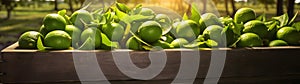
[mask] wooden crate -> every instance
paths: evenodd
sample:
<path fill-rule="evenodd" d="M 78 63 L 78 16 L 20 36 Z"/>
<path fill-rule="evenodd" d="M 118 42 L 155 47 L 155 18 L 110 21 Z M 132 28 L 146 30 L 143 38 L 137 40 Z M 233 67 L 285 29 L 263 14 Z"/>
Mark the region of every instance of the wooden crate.
<path fill-rule="evenodd" d="M 165 50 L 167 57 L 167 62 L 165 67 L 162 72 L 151 80 L 137 80 L 124 75 L 117 67 L 112 56 L 112 51 L 96 50 L 91 51 L 69 50 L 61 50 L 44 52 L 40 52 L 36 50 L 30 50 L 16 49 L 19 44 L 16 43 L 1 51 L 1 59 L 3 61 L 0 65 L 0 72 L 5 73 L 0 78 L 1 83 L 40 83 L 51 84 L 55 83 L 62 84 L 81 84 L 75 69 L 72 53 L 84 54 L 92 53 L 96 53 L 96 56 L 101 69 L 108 80 L 113 84 L 166 84 L 171 83 L 176 76 L 179 70 L 182 56 L 180 54 L 183 52 L 191 53 L 196 52 L 200 52 L 200 62 L 195 84 L 202 84 L 204 80 L 214 80 L 217 78 L 211 77 L 206 78 L 211 62 L 211 49 L 203 50 L 191 50 L 183 49 L 185 50 L 175 49 Z M 218 83 L 221 84 L 247 84 L 251 83 L 270 84 L 300 84 L 300 47 L 287 46 L 289 47 L 258 47 L 254 48 L 224 49 L 213 49 L 216 51 L 227 51 L 225 65 L 222 74 Z M 149 51 L 129 51 L 130 53 L 133 63 L 140 67 L 147 67 L 150 63 L 148 56 Z M 86 81 L 89 82 L 101 82 L 101 80 L 95 80 L 93 81 Z M 119 50 L 115 52 L 128 51 L 129 50 Z"/>

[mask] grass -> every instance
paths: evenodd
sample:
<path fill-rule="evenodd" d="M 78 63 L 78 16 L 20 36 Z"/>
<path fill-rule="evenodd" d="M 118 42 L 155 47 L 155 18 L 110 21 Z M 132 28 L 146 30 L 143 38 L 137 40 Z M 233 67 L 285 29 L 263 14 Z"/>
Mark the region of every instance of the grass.
<path fill-rule="evenodd" d="M 2 19 L 6 17 L 6 12 L 2 10 L 1 12 L 0 10 L 0 51 L 1 49 L 1 45 L 9 45 L 12 43 L 16 42 L 18 38 L 23 32 L 30 31 L 38 31 L 40 27 L 42 24 L 43 17 L 47 14 L 52 13 L 56 13 L 56 11 L 53 11 L 53 6 L 48 4 L 43 4 L 42 7 L 35 8 L 29 7 L 16 7 L 12 14 L 12 18 L 9 20 L 3 21 Z M 271 6 L 270 9 L 267 11 L 265 10 L 263 5 L 256 6 L 250 5 L 243 5 L 238 3 L 236 6 L 237 8 L 246 7 L 250 7 L 254 9 L 255 9 L 258 14 L 259 15 L 263 13 L 266 13 L 269 18 L 275 16 L 276 11 L 275 4 L 273 8 Z M 217 13 L 219 13 L 220 16 L 226 16 L 224 4 L 219 4 L 215 6 L 218 10 Z M 68 8 L 67 4 L 60 4 L 59 7 L 61 9 L 66 9 Z M 296 11 L 300 10 L 300 6 L 298 4 L 295 9 L 295 11 Z M 297 21 L 300 21 L 300 16 L 298 16 Z M 79 6 L 75 6 L 75 8 L 79 8 Z M 215 12 L 217 11 L 213 11 L 211 12 Z M 210 10 L 212 9 L 207 9 Z"/>

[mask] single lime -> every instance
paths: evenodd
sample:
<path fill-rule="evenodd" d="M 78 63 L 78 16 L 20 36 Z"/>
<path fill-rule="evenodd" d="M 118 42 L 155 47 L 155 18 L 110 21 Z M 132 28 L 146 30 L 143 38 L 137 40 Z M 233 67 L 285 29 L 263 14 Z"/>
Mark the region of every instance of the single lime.
<path fill-rule="evenodd" d="M 251 21 L 250 21 L 245 24 L 244 23 L 244 27 L 243 32 L 246 33 L 254 33 L 258 35 L 262 38 L 265 38 L 268 34 L 268 27 L 262 22 L 258 20 L 253 20 Z"/>
<path fill-rule="evenodd" d="M 240 37 L 240 39 L 238 43 L 238 47 L 259 47 L 263 45 L 263 41 L 262 40 L 257 34 L 253 33 L 244 33 L 246 34 L 242 34 Z"/>
<path fill-rule="evenodd" d="M 285 41 L 289 44 L 292 45 L 299 45 L 300 43 L 300 33 L 297 31 L 298 30 L 292 27 L 284 27 L 280 29 L 277 33 L 277 38 Z"/>
<path fill-rule="evenodd" d="M 90 37 L 94 43 L 90 43 L 93 44 L 95 44 L 95 48 L 100 48 L 102 41 L 101 35 L 101 31 L 99 29 L 91 27 L 92 28 L 88 28 L 84 30 L 81 34 L 81 38 L 80 38 L 82 42 L 84 42 Z"/>
<path fill-rule="evenodd" d="M 175 39 L 175 40 L 171 42 L 171 45 L 175 48 L 183 48 L 184 46 L 185 45 L 189 43 L 190 42 L 183 38 L 179 38 Z"/>
<path fill-rule="evenodd" d="M 256 18 L 256 14 L 254 10 L 251 8 L 243 8 L 239 9 L 235 14 L 234 17 L 234 21 L 239 24 L 241 23 L 245 23 L 251 20 L 254 20 Z"/>
<path fill-rule="evenodd" d="M 19 47 L 19 48 L 32 49 L 36 49 L 37 47 L 37 40 L 39 36 L 42 36 L 39 32 L 35 31 L 28 31 L 24 33 L 19 37 L 18 41 Z"/>
<path fill-rule="evenodd" d="M 150 43 L 158 41 L 161 37 L 162 36 L 162 32 L 161 25 L 155 21 L 148 21 L 144 23 L 139 27 L 138 34 L 143 41 Z"/>
<path fill-rule="evenodd" d="M 63 16 L 62 16 L 58 14 L 49 14 L 45 16 L 43 20 L 43 24 L 48 31 L 59 30 L 64 30 L 66 25 L 67 25 L 67 23 Z"/>
<path fill-rule="evenodd" d="M 71 39 L 70 35 L 66 32 L 61 30 L 54 30 L 56 31 L 52 31 L 47 34 L 44 40 L 44 43 L 46 47 L 51 47 L 53 49 L 68 49 L 71 45 Z"/>
<path fill-rule="evenodd" d="M 282 40 L 274 40 L 270 42 L 269 45 L 270 47 L 279 46 L 288 46 L 288 43 Z"/>

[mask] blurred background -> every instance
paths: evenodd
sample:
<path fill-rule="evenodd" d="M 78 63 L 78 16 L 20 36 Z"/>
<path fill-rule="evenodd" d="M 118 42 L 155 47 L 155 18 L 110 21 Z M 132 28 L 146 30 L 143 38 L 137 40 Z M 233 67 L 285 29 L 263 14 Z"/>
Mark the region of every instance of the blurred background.
<path fill-rule="evenodd" d="M 43 17 L 47 14 L 51 13 L 55 13 L 59 10 L 63 9 L 67 9 L 69 16 L 73 12 L 81 8 L 85 1 L 86 0 L 0 0 L 0 50 L 16 42 L 18 38 L 23 32 L 31 30 L 38 31 L 42 23 Z M 199 2 L 199 10 L 201 10 L 201 13 L 210 12 L 217 12 L 219 16 L 223 17 L 230 16 L 234 15 L 237 9 L 244 7 L 249 7 L 255 9 L 258 15 L 265 13 L 268 18 L 284 14 L 284 13 L 288 13 L 290 17 L 300 10 L 300 0 L 195 0 Z M 164 6 L 172 9 L 180 14 L 186 12 L 190 0 L 117 0 L 118 2 L 125 3 L 132 7 L 140 3 L 147 4 L 151 3 L 153 5 Z M 298 14 L 296 21 L 300 21 L 300 17 Z"/>

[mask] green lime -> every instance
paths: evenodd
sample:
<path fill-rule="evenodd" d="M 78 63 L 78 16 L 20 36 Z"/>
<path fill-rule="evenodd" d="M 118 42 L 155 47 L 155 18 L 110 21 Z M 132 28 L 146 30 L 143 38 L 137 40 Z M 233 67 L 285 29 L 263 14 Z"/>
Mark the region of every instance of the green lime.
<path fill-rule="evenodd" d="M 149 16 L 154 16 L 155 14 L 155 13 L 152 9 L 148 8 L 142 8 L 140 12 L 139 13 L 140 15 Z"/>
<path fill-rule="evenodd" d="M 164 35 L 168 33 L 170 30 L 171 32 L 172 26 L 172 22 L 170 18 L 168 18 L 170 17 L 164 14 L 157 14 L 155 18 L 153 19 L 156 21 L 159 23 L 160 23 L 161 27 L 162 25 L 163 35 Z"/>
<path fill-rule="evenodd" d="M 72 41 L 73 43 L 72 44 L 80 42 L 80 38 L 81 34 L 82 31 L 78 28 L 73 25 L 67 25 L 65 29 L 66 32 L 72 37 Z"/>
<path fill-rule="evenodd" d="M 46 36 L 49 31 L 46 29 L 44 25 L 42 25 L 39 30 L 40 33 L 44 36 Z"/>
<path fill-rule="evenodd" d="M 70 20 L 74 25 L 82 30 L 84 30 L 85 25 L 84 24 L 84 23 L 88 24 L 91 23 L 91 22 L 93 19 L 92 15 L 87 11 L 85 10 L 78 10 L 76 11 L 71 15 Z"/>
<path fill-rule="evenodd" d="M 101 35 L 101 31 L 99 29 L 91 27 L 92 28 L 88 28 L 84 30 L 81 34 L 81 41 L 84 42 L 90 37 L 92 39 L 94 43 L 90 43 L 93 44 L 95 44 L 95 48 L 100 48 L 102 41 Z"/>
<path fill-rule="evenodd" d="M 176 28 L 176 33 L 179 38 L 184 38 L 188 40 L 192 40 L 198 37 L 196 36 L 199 36 L 200 32 L 200 28 L 199 28 L 197 23 L 195 21 L 191 20 L 187 20 L 183 21 L 179 24 L 178 25 Z"/>
<path fill-rule="evenodd" d="M 36 49 L 37 47 L 37 40 L 39 36 L 42 36 L 39 32 L 35 31 L 28 31 L 24 33 L 19 37 L 18 41 L 19 47 L 19 48 L 32 49 Z"/>
<path fill-rule="evenodd" d="M 158 41 L 153 43 L 152 46 L 159 46 L 164 49 L 169 49 L 174 47 L 170 44 L 166 42 L 160 40 Z"/>
<path fill-rule="evenodd" d="M 240 39 L 238 43 L 238 47 L 259 47 L 263 45 L 263 41 L 262 40 L 257 34 L 253 33 L 244 33 L 246 34 L 242 34 L 240 37 Z"/>
<path fill-rule="evenodd" d="M 204 24 L 203 23 L 207 26 L 216 25 L 223 26 L 222 22 L 221 21 L 215 14 L 211 13 L 206 13 L 201 16 L 201 20 L 199 22 L 200 24 Z"/>
<path fill-rule="evenodd" d="M 279 46 L 288 46 L 288 43 L 282 40 L 274 40 L 270 42 L 269 45 L 270 47 Z"/>
<path fill-rule="evenodd" d="M 289 44 L 292 45 L 299 45 L 300 43 L 300 36 L 299 38 L 300 34 L 297 30 L 298 29 L 296 29 L 292 27 L 284 27 L 280 29 L 277 33 L 277 38 L 285 41 Z"/>
<path fill-rule="evenodd" d="M 178 38 L 176 39 L 175 40 L 171 42 L 171 45 L 175 48 L 184 48 L 182 47 L 190 42 L 183 38 Z"/>
<path fill-rule="evenodd" d="M 203 35 L 203 36 L 206 40 L 209 39 L 213 40 L 220 44 L 224 43 L 224 38 L 225 38 L 223 34 L 222 36 L 223 27 L 222 27 L 218 25 L 210 25 L 212 26 L 208 26 L 204 31 L 202 35 Z"/>
<path fill-rule="evenodd" d="M 242 8 L 238 10 L 234 16 L 234 21 L 239 24 L 241 23 L 245 23 L 251 20 L 254 20 L 256 18 L 256 14 L 254 10 L 250 8 Z"/>
<path fill-rule="evenodd" d="M 142 50 L 142 46 L 141 42 L 139 42 L 136 38 L 132 37 L 128 39 L 126 43 L 126 48 L 134 50 Z"/>
<path fill-rule="evenodd" d="M 250 21 L 245 24 L 244 23 L 244 27 L 243 32 L 246 33 L 254 33 L 258 35 L 262 38 L 263 38 L 267 37 L 265 36 L 268 35 L 268 27 L 262 22 L 258 20 L 253 20 L 251 21 Z"/>
<path fill-rule="evenodd" d="M 155 21 L 148 21 L 144 23 L 139 27 L 138 34 L 142 40 L 146 42 L 151 43 L 158 41 L 161 37 L 162 36 L 162 32 L 161 25 Z"/>
<path fill-rule="evenodd" d="M 112 41 L 119 41 L 123 38 L 125 30 L 123 26 L 117 23 L 112 23 L 110 24 L 105 24 L 102 26 L 102 30 L 104 34 L 106 34 L 108 38 Z"/>
<path fill-rule="evenodd" d="M 66 32 L 61 30 L 56 30 L 49 32 L 46 36 L 44 40 L 44 43 L 46 47 L 51 47 L 53 49 L 68 49 L 71 45 L 71 39 L 70 35 Z"/>
<path fill-rule="evenodd" d="M 58 14 L 49 14 L 45 16 L 43 20 L 43 24 L 46 28 L 48 31 L 59 30 L 64 30 L 66 25 L 67 25 L 67 23 L 63 16 L 62 16 Z"/>

